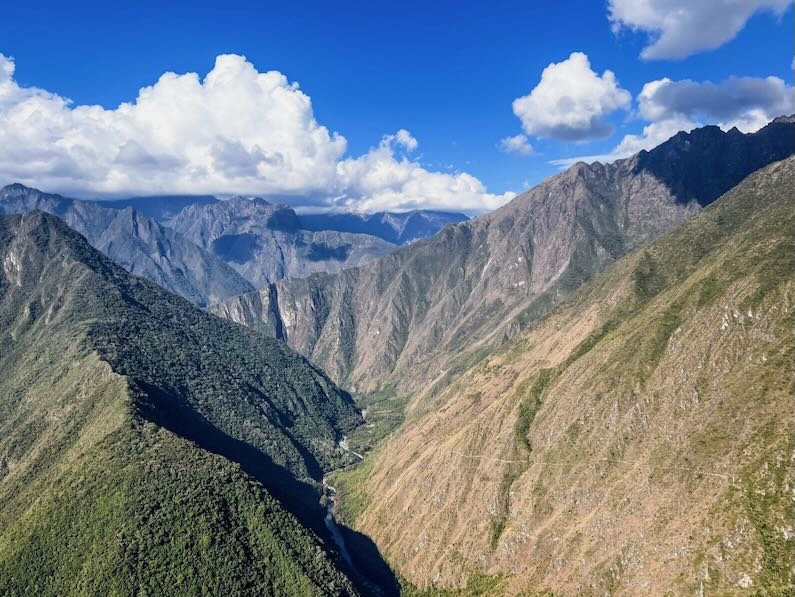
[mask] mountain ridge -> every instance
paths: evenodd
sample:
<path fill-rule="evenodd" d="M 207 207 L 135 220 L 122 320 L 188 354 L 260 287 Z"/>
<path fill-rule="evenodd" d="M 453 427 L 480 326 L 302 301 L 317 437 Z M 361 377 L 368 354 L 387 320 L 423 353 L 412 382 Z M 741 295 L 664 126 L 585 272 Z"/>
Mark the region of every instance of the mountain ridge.
<path fill-rule="evenodd" d="M 312 365 L 280 343 L 214 317 L 147 280 L 130 275 L 55 216 L 36 210 L 20 215 L 0 216 L 0 341 L 0 381 L 0 592 L 50 594 L 114 589 L 123 593 L 203 590 L 285 592 L 291 594 L 357 593 L 323 535 L 323 510 L 319 503 L 323 473 L 353 459 L 337 443 L 362 420 L 352 401 Z"/>
<path fill-rule="evenodd" d="M 95 202 L 66 198 L 59 195 L 45 193 L 16 183 L 0 189 L 0 213 L 21 213 L 39 209 L 58 216 L 86 237 L 96 247 L 132 273 L 143 276 L 201 306 L 235 294 L 240 290 L 249 291 L 255 288 L 225 263 L 172 230 L 163 226 L 148 216 L 129 207 L 122 210 L 106 208 Z"/>
<path fill-rule="evenodd" d="M 303 277 L 316 272 L 335 272 L 365 262 L 394 250 L 396 246 L 375 236 L 325 230 L 313 232 L 302 229 L 300 218 L 292 208 L 256 197 L 234 197 L 209 204 L 188 205 L 168 222 L 169 226 L 199 246 L 222 259 L 256 287 L 261 287 L 286 277 Z"/>
<path fill-rule="evenodd" d="M 377 236 L 389 242 L 399 245 L 406 245 L 418 240 L 432 236 L 445 226 L 465 221 L 469 218 L 463 214 L 436 210 L 414 210 L 407 212 L 378 212 L 370 214 L 342 213 L 308 213 L 299 215 L 300 224 L 304 229 L 316 231 L 325 230 L 336 230 L 342 232 L 359 232 Z"/>
<path fill-rule="evenodd" d="M 752 134 L 721 133 L 720 129 L 679 134 L 655 149 L 609 165 L 580 163 L 549 179 L 491 213 L 441 230 L 435 237 L 421 240 L 368 264 L 333 275 L 317 274 L 301 280 L 284 280 L 252 294 L 229 299 L 211 307 L 216 314 L 277 334 L 328 372 L 333 379 L 354 392 L 368 392 L 389 386 L 405 394 L 434 382 L 442 387 L 456 372 L 510 338 L 582 284 L 623 255 L 698 212 L 702 208 L 696 193 L 705 193 L 700 201 L 705 204 L 715 192 L 727 190 L 752 171 L 758 161 L 735 160 L 736 169 L 723 171 L 717 177 L 697 163 L 700 155 L 707 161 L 739 147 L 743 156 L 752 148 L 767 160 L 795 152 L 795 128 L 790 121 L 777 121 Z M 654 172 L 655 164 L 669 158 L 673 153 L 690 162 L 689 168 L 674 171 L 663 181 Z M 681 188 L 690 189 L 683 203 Z M 716 146 L 700 141 L 707 138 Z"/>

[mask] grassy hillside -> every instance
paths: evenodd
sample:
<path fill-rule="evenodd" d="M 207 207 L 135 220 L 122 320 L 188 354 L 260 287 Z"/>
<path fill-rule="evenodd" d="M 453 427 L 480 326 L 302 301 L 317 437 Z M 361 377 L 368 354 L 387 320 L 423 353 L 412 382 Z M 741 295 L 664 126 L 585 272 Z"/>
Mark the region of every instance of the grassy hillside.
<path fill-rule="evenodd" d="M 356 592 L 321 539 L 302 524 L 322 529 L 318 486 L 323 472 L 350 460 L 336 444 L 360 419 L 349 397 L 303 359 L 276 342 L 211 316 L 144 280 L 133 277 L 92 248 L 56 218 L 37 212 L 0 218 L 0 572 L 0 594 L 22 595 L 111 594 L 343 594 Z"/>
<path fill-rule="evenodd" d="M 230 594 L 314 595 L 354 593 L 350 584 L 335 568 L 321 544 L 292 517 L 259 484 L 227 460 L 200 450 L 189 442 L 151 424 L 138 424 L 114 431 L 65 467 L 43 494 L 36 495 L 36 506 L 24 512 L 22 519 L 3 520 L 0 544 L 0 593 L 15 595 L 103 594 L 108 595 L 156 594 L 208 595 Z M 26 490 L 19 496 L 32 497 Z"/>
<path fill-rule="evenodd" d="M 795 530 L 792 525 L 793 353 L 795 242 L 795 161 L 791 158 L 758 171 L 697 216 L 618 263 L 533 326 L 504 351 L 469 368 L 441 390 L 419 392 L 412 398 L 407 421 L 363 462 L 367 476 L 353 470 L 337 482 L 340 501 L 361 532 L 369 533 L 406 580 L 424 589 L 462 588 L 467 579 L 493 578 L 492 593 L 513 594 L 551 591 L 564 594 L 693 594 L 791 594 Z"/>

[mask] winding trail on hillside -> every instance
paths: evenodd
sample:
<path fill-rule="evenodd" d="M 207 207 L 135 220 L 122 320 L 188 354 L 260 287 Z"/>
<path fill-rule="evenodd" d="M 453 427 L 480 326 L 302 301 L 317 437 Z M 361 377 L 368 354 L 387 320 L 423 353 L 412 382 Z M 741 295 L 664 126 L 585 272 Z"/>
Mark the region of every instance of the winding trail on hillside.
<path fill-rule="evenodd" d="M 467 454 L 454 450 L 450 450 L 451 454 L 467 459 L 478 460 L 485 460 L 509 464 L 514 463 L 533 463 L 556 466 L 572 466 L 579 463 L 575 461 L 554 461 L 523 459 L 509 460 L 483 455 L 477 455 Z M 679 471 L 686 472 L 719 478 L 729 482 L 733 481 L 729 476 L 700 469 L 685 467 L 670 467 L 642 465 L 648 470 L 658 470 Z M 594 468 L 600 463 L 611 463 L 626 464 L 632 466 L 639 466 L 638 463 L 623 459 L 602 458 L 598 460 L 592 465 L 586 468 Z"/>

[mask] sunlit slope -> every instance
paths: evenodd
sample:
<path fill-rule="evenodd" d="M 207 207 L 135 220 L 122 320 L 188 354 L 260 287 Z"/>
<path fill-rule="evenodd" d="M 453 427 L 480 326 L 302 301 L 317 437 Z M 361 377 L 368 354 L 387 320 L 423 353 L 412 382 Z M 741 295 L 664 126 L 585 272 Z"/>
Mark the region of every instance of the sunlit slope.
<path fill-rule="evenodd" d="M 507 575 L 494 585 L 501 592 L 552 590 L 564 594 L 683 594 L 720 592 L 791 594 L 795 532 L 792 524 L 793 455 L 793 272 L 795 268 L 795 160 L 789 158 L 751 176 L 703 212 L 627 258 L 583 288 L 499 354 L 467 370 L 442 393 L 420 392 L 414 399 L 407 422 L 362 464 L 367 474 L 355 471 L 337 482 L 343 513 L 357 528 L 371 535 L 400 573 L 419 586 L 459 586 L 475 574 Z"/>
<path fill-rule="evenodd" d="M 502 347 L 579 287 L 629 253 L 692 216 L 756 170 L 795 153 L 795 120 L 783 116 L 755 133 L 724 132 L 714 125 L 680 133 L 655 148 L 610 164 L 580 163 L 546 180 L 491 213 L 441 230 L 438 234 L 364 265 L 333 275 L 316 275 L 303 279 L 287 279 L 254 293 L 231 298 L 213 307 L 219 315 L 278 335 L 325 370 L 332 379 L 358 394 L 393 388 L 403 397 L 434 383 L 439 389 L 483 357 Z"/>

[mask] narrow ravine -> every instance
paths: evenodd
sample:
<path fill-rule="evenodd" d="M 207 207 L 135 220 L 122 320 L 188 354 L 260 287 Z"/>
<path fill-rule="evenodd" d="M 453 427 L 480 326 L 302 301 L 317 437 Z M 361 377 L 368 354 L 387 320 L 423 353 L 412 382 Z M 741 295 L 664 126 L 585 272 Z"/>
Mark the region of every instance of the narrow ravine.
<path fill-rule="evenodd" d="M 345 541 L 342 531 L 336 522 L 333 511 L 336 501 L 336 489 L 327 483 L 325 475 L 323 478 L 323 494 L 325 498 L 326 515 L 324 519 L 325 525 L 329 531 L 334 542 L 338 548 L 343 559 L 351 568 L 354 572 L 358 574 Z"/>
<path fill-rule="evenodd" d="M 336 488 L 328 483 L 328 475 L 324 475 L 322 479 L 323 497 L 326 513 L 324 519 L 325 525 L 344 562 L 347 566 L 352 576 L 362 589 L 366 590 L 366 594 L 378 597 L 387 597 L 394 592 L 379 586 L 378 577 L 372 579 L 357 566 L 356 559 L 352 553 L 345 536 L 345 529 L 339 526 L 334 515 L 337 494 Z M 365 457 L 349 447 L 346 435 L 338 442 L 338 446 L 350 454 L 354 455 L 361 462 Z M 356 463 L 342 468 L 347 468 L 360 464 Z M 363 417 L 367 411 L 362 411 Z"/>

